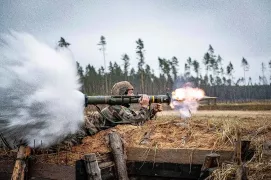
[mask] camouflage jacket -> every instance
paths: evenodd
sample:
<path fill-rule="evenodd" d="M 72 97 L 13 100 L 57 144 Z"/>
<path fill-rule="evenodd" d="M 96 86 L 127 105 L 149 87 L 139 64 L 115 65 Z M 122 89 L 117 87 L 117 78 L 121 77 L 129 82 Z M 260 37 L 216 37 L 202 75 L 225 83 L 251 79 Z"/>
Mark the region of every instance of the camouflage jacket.
<path fill-rule="evenodd" d="M 88 131 L 89 134 L 92 135 L 96 133 L 101 130 L 116 126 L 116 125 L 121 124 L 139 124 L 143 123 L 147 120 L 148 120 L 152 119 L 155 115 L 156 114 L 154 110 L 152 108 L 151 110 L 142 107 L 138 112 L 134 111 L 124 106 L 119 105 L 115 105 L 113 106 L 109 106 L 103 109 L 100 113 L 99 118 L 96 114 L 96 117 L 93 116 L 92 118 L 87 121 L 86 127 Z"/>

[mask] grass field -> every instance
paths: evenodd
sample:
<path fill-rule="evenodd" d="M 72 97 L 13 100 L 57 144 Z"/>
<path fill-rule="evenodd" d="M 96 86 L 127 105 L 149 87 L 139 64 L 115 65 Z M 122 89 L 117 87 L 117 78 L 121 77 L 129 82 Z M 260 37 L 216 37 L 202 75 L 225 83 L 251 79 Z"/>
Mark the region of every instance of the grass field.
<path fill-rule="evenodd" d="M 223 103 L 219 103 L 216 105 L 203 105 L 199 107 L 199 110 L 222 110 L 245 111 L 271 111 L 271 103 L 233 103 L 229 104 Z"/>

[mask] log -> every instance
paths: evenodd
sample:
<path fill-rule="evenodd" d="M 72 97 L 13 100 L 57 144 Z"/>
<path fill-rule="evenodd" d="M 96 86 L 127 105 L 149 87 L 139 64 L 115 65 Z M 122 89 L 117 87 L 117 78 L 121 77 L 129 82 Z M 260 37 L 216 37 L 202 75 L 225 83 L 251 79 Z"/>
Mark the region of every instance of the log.
<path fill-rule="evenodd" d="M 116 167 L 117 174 L 118 178 L 116 179 L 123 180 L 128 180 L 128 176 L 126 164 L 126 160 L 124 158 L 124 153 L 123 146 L 121 140 L 121 139 L 117 133 L 115 132 L 109 134 L 109 140 L 110 146 L 112 150 L 113 155 Z"/>
<path fill-rule="evenodd" d="M 201 171 L 205 171 L 207 169 L 217 167 L 219 165 L 220 155 L 216 153 L 211 153 L 207 155 L 206 154 L 205 160 L 202 167 Z"/>
<path fill-rule="evenodd" d="M 215 168 L 219 166 L 220 155 L 216 153 L 211 153 L 206 155 L 205 160 L 201 168 L 201 170 L 200 179 L 204 179 L 208 177 L 213 171 Z"/>
<path fill-rule="evenodd" d="M 85 162 L 85 166 L 88 177 L 88 180 L 102 180 L 101 175 L 101 171 L 98 165 L 97 159 L 95 153 L 92 153 L 84 156 Z"/>
<path fill-rule="evenodd" d="M 237 165 L 241 165 L 242 160 L 241 159 L 241 140 L 240 136 L 241 136 L 239 128 L 236 133 L 236 138 L 235 149 L 234 158 L 234 162 L 238 163 L 237 164 Z"/>
<path fill-rule="evenodd" d="M 25 173 L 27 170 L 26 166 L 27 168 L 26 158 L 30 155 L 31 151 L 29 147 L 21 146 L 20 146 L 17 154 L 17 158 L 14 166 L 13 173 L 11 179 L 12 180 L 24 180 L 25 178 Z"/>
<path fill-rule="evenodd" d="M 237 168 L 235 179 L 238 180 L 247 180 L 247 174 L 246 167 L 243 165 L 242 160 L 242 149 L 241 136 L 240 138 L 241 134 L 239 129 L 238 128 L 236 135 L 236 140 L 235 151 L 235 155 L 234 159 L 238 166 L 238 170 Z M 244 144 L 243 146 L 243 150 L 244 152 L 247 147 L 248 149 L 248 144 L 246 143 L 242 143 Z"/>
<path fill-rule="evenodd" d="M 237 171 L 236 170 L 236 175 L 235 179 L 238 180 L 248 180 L 247 175 L 247 168 L 243 165 L 239 165 Z"/>

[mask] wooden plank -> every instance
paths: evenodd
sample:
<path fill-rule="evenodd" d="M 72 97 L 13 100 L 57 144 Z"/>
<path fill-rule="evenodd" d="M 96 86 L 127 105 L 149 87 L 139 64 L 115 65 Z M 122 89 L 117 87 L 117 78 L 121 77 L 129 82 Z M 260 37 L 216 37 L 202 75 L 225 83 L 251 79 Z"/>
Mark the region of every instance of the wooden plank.
<path fill-rule="evenodd" d="M 4 172 L 12 174 L 14 165 L 15 164 L 15 160 L 3 160 L 5 161 L 1 160 L 0 161 L 0 172 Z"/>
<path fill-rule="evenodd" d="M 30 172 L 29 173 L 30 177 L 41 178 L 53 179 L 62 180 L 72 180 L 76 179 L 75 176 L 76 175 L 74 166 L 68 166 L 62 165 L 52 164 L 32 163 L 29 169 Z"/>
<path fill-rule="evenodd" d="M 11 179 L 14 165 L 15 164 L 15 160 L 4 160 L 0 159 L 0 180 L 4 180 Z"/>
<path fill-rule="evenodd" d="M 51 179 L 55 179 L 62 180 L 60 179 L 71 180 L 69 179 L 73 180 L 76 179 L 76 170 L 75 166 L 69 166 L 54 164 L 39 163 L 35 163 L 30 161 L 30 166 L 29 171 L 30 169 L 29 176 L 30 177 Z M 112 161 L 106 161 L 110 159 L 111 159 L 108 153 L 106 154 L 102 154 L 96 155 L 99 162 L 99 166 L 103 173 L 105 174 L 103 171 L 104 168 L 107 172 L 109 170 L 107 169 L 115 165 L 114 164 Z M 0 173 L 1 171 L 1 165 L 0 167 Z"/>
<path fill-rule="evenodd" d="M 98 163 L 109 162 L 109 161 L 113 161 L 113 158 L 111 153 L 109 152 L 110 153 L 99 154 L 101 153 L 96 153 L 95 152 Z"/>
<path fill-rule="evenodd" d="M 134 161 L 161 162 L 169 163 L 190 164 L 203 164 L 205 159 L 206 155 L 212 153 L 210 152 L 215 152 L 219 154 L 220 156 L 220 162 L 223 161 L 229 161 L 232 159 L 234 152 L 232 151 L 216 151 L 197 149 L 162 149 L 148 148 L 128 147 L 127 150 L 127 160 L 130 161 Z"/>
<path fill-rule="evenodd" d="M 76 179 L 76 170 L 74 166 L 67 166 L 55 164 L 35 163 L 34 161 L 30 161 L 29 169 L 29 173 L 28 178 L 32 177 L 36 179 Z M 11 178 L 15 162 L 16 161 L 11 159 L 16 159 L 16 157 L 12 157 L 0 156 L 0 180 L 12 179 Z M 114 162 L 112 162 L 112 158 L 110 153 L 102 154 L 97 153 L 96 155 L 99 166 L 102 171 L 103 175 L 108 175 L 106 176 L 112 175 L 108 172 L 109 170 L 107 169 L 113 168 L 114 164 Z M 38 156 L 35 157 L 38 158 Z"/>

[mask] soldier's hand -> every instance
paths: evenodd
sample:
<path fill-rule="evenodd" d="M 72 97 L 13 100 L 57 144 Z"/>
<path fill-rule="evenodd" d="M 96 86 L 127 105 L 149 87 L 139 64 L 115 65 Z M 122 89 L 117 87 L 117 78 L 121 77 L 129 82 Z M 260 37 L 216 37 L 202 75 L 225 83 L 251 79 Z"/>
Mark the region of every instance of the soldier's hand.
<path fill-rule="evenodd" d="M 149 97 L 147 95 L 143 94 L 139 101 L 139 103 L 140 103 L 142 107 L 148 108 L 149 102 Z"/>
<path fill-rule="evenodd" d="M 154 109 L 156 112 L 160 112 L 164 110 L 163 109 L 162 104 L 158 103 L 160 104 L 156 104 L 156 107 L 155 105 Z"/>

